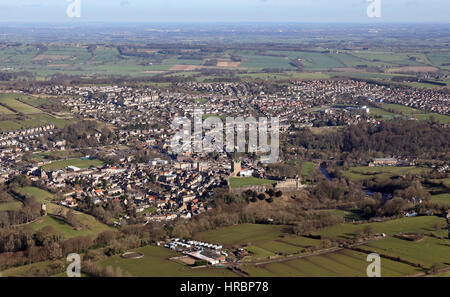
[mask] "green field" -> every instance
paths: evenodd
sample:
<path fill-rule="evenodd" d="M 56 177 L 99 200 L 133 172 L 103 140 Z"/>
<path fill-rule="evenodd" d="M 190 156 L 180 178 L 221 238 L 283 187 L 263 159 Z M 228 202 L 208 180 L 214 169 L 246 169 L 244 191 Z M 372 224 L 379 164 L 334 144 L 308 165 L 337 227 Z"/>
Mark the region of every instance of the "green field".
<path fill-rule="evenodd" d="M 334 56 L 327 53 L 315 52 L 303 52 L 300 51 L 296 52 L 280 52 L 285 53 L 292 59 L 300 59 L 305 69 L 310 70 L 328 70 L 334 68 L 344 67 L 347 66 L 340 61 L 340 60 L 335 58 Z"/>
<path fill-rule="evenodd" d="M 103 78 L 113 75 L 134 76 L 152 76 L 156 75 L 183 76 L 195 76 L 197 81 L 219 77 L 222 75 L 201 76 L 199 70 L 180 71 L 174 72 L 170 70 L 174 65 L 204 65 L 206 61 L 213 59 L 220 61 L 230 61 L 231 55 L 239 56 L 242 62 L 238 67 L 226 67 L 208 66 L 212 69 L 221 69 L 234 70 L 237 76 L 250 79 L 275 79 L 275 80 L 328 78 L 332 76 L 368 78 L 389 82 L 392 77 L 406 75 L 391 73 L 401 66 L 435 66 L 444 71 L 449 71 L 448 61 L 449 57 L 448 53 L 440 51 L 426 53 L 410 52 L 405 52 L 398 50 L 331 50 L 327 49 L 303 50 L 276 50 L 272 49 L 264 50 L 234 48 L 220 52 L 202 53 L 199 58 L 188 58 L 185 54 L 199 51 L 181 51 L 177 53 L 169 53 L 163 48 L 154 48 L 150 46 L 139 51 L 148 53 L 149 57 L 121 54 L 115 45 L 98 45 L 94 48 L 88 49 L 87 45 L 47 44 L 47 48 L 43 49 L 32 45 L 20 45 L 5 47 L 0 50 L 0 59 L 5 67 L 13 68 L 17 71 L 27 71 L 33 73 L 40 80 L 45 80 L 57 73 Z M 436 88 L 436 85 L 421 83 L 410 83 L 406 82 L 401 84 L 419 87 Z M 260 70 L 269 68 L 273 70 L 280 69 L 278 73 L 264 73 Z M 42 103 L 26 101 L 29 105 L 37 107 Z M 301 65 L 300 69 L 289 63 L 294 60 Z M 295 43 L 308 40 L 296 38 Z M 241 73 L 242 69 L 250 73 Z M 263 40 L 274 42 L 272 38 L 267 40 Z"/>
<path fill-rule="evenodd" d="M 373 116 L 377 118 L 381 117 L 382 119 L 391 120 L 395 118 L 401 118 L 402 116 L 398 114 L 387 111 L 383 109 L 374 107 L 370 107 L 370 116 Z"/>
<path fill-rule="evenodd" d="M 360 247 L 366 251 L 394 257 L 399 257 L 402 259 L 413 263 L 422 265 L 428 268 L 435 264 L 445 265 L 450 259 L 450 240 L 444 240 L 426 236 L 425 238 L 417 243 L 396 238 L 387 238 L 369 243 Z"/>
<path fill-rule="evenodd" d="M 450 271 L 446 272 L 436 275 L 436 277 L 450 277 Z"/>
<path fill-rule="evenodd" d="M 308 80 L 325 79 L 329 79 L 331 76 L 327 74 L 319 72 L 304 72 L 284 71 L 286 72 L 274 73 L 254 72 L 238 74 L 236 75 L 243 78 L 270 80 L 280 80 L 287 79 Z"/>
<path fill-rule="evenodd" d="M 50 103 L 51 103 L 53 99 L 51 99 L 40 97 L 24 96 L 20 96 L 18 100 L 24 103 L 34 107 L 38 107 L 45 104 Z"/>
<path fill-rule="evenodd" d="M 34 187 L 23 187 L 25 188 L 20 188 L 16 190 L 21 193 L 21 194 L 33 196 L 36 200 L 37 202 L 41 203 L 46 201 L 50 201 L 53 199 L 53 195 L 50 193 L 44 190 Z"/>
<path fill-rule="evenodd" d="M 445 178 L 440 180 L 442 181 L 445 185 L 446 185 L 450 187 L 450 178 Z"/>
<path fill-rule="evenodd" d="M 270 257 L 273 257 L 275 254 L 272 252 L 266 250 L 258 246 L 247 246 L 245 249 L 249 252 L 249 256 L 246 256 L 244 260 L 246 261 L 253 260 L 262 259 Z"/>
<path fill-rule="evenodd" d="M 37 270 L 43 270 L 50 266 L 56 265 L 54 261 L 45 261 L 43 262 L 39 262 L 35 263 L 12 268 L 2 271 L 1 272 L 2 277 L 25 277 L 30 276 L 26 273 L 32 269 Z"/>
<path fill-rule="evenodd" d="M 383 65 L 395 66 L 410 65 L 416 65 L 420 66 L 427 62 L 425 57 L 420 55 L 415 54 L 401 53 L 385 51 L 381 52 L 382 51 L 353 51 L 352 55 L 363 60 L 367 62 L 377 63 Z M 416 62 L 409 59 L 410 57 L 416 57 Z M 425 62 L 420 64 L 420 61 Z"/>
<path fill-rule="evenodd" d="M 393 167 L 395 166 L 387 167 L 374 167 L 363 166 L 359 167 L 352 167 L 347 170 L 343 171 L 344 176 L 354 180 L 358 180 L 371 179 L 376 177 L 378 179 L 388 179 L 394 176 L 422 174 L 423 173 L 428 172 L 432 169 L 427 168 L 417 167 Z"/>
<path fill-rule="evenodd" d="M 240 68 L 261 69 L 266 68 L 289 69 L 295 69 L 295 67 L 289 64 L 289 59 L 286 57 L 266 56 L 258 55 L 253 52 L 239 52 L 245 61 L 240 65 Z"/>
<path fill-rule="evenodd" d="M 120 267 L 122 271 L 129 273 L 135 277 L 223 277 L 238 276 L 225 268 L 197 268 L 193 269 L 185 265 L 176 262 L 168 259 L 175 257 L 179 257 L 181 254 L 165 248 L 154 246 L 146 246 L 132 251 L 143 253 L 144 257 L 140 259 L 125 259 L 118 255 L 112 257 L 102 262 L 102 265 L 107 266 Z"/>
<path fill-rule="evenodd" d="M 51 226 L 57 231 L 63 234 L 65 238 L 69 238 L 79 236 L 92 236 L 94 239 L 99 233 L 113 229 L 100 222 L 92 216 L 86 214 L 75 212 L 77 220 L 83 225 L 82 230 L 76 230 L 72 227 L 61 220 L 51 215 L 43 216 L 33 223 L 29 224 L 33 229 L 37 231 L 41 229 L 46 226 Z"/>
<path fill-rule="evenodd" d="M 287 226 L 254 224 L 243 224 L 227 227 L 223 227 L 215 230 L 211 230 L 195 234 L 194 238 L 196 239 L 213 243 L 219 243 L 225 245 L 240 245 L 249 244 L 271 240 L 280 236 L 285 233 Z"/>
<path fill-rule="evenodd" d="M 49 124 L 53 124 L 58 128 L 63 128 L 71 122 L 71 120 L 63 118 L 59 118 L 46 113 L 35 107 L 41 105 L 47 101 L 48 99 L 33 97 L 22 94 L 10 93 L 0 94 L 0 102 L 9 108 L 0 105 L 0 115 L 3 115 L 0 121 L 0 132 L 7 131 L 25 129 L 39 127 Z M 16 113 L 21 113 L 23 117 L 21 117 Z"/>
<path fill-rule="evenodd" d="M 450 207 L 450 193 L 446 193 L 444 194 L 432 195 L 432 201 L 448 207 Z"/>
<path fill-rule="evenodd" d="M 34 187 L 29 187 L 17 188 L 14 190 L 23 195 L 26 195 L 31 196 L 35 198 L 36 202 L 41 203 L 45 202 L 49 202 L 53 199 L 53 195 L 50 193 L 44 190 Z M 21 209 L 23 205 L 22 202 L 18 201 L 12 201 L 10 202 L 4 203 L 0 203 L 0 210 L 16 210 Z"/>
<path fill-rule="evenodd" d="M 62 128 L 72 122 L 66 119 L 57 118 L 48 114 L 41 113 L 39 114 L 27 115 L 25 120 L 22 120 L 15 117 L 5 120 L 0 121 L 0 131 L 7 131 L 24 129 L 40 127 L 49 124 L 53 124 L 58 128 Z"/>
<path fill-rule="evenodd" d="M 450 178 L 446 177 L 448 178 L 434 179 L 431 181 L 436 184 L 438 184 L 433 186 L 427 185 L 426 186 L 432 196 L 432 201 L 442 205 L 445 206 L 450 207 L 450 192 L 448 188 L 450 187 Z"/>
<path fill-rule="evenodd" d="M 336 216 L 341 217 L 347 220 L 353 220 L 358 221 L 364 219 L 361 217 L 361 213 L 357 209 L 353 210 L 347 210 L 335 209 L 332 209 L 328 210 L 324 210 L 324 212 L 326 212 L 331 213 L 331 214 Z"/>
<path fill-rule="evenodd" d="M 277 254 L 295 254 L 305 252 L 305 249 L 318 246 L 322 243 L 320 241 L 300 236 L 296 236 L 289 233 L 287 226 L 254 224 L 242 224 L 233 226 L 220 228 L 215 230 L 211 230 L 195 234 L 193 238 L 203 241 L 220 244 L 228 247 L 235 246 L 246 246 L 250 251 L 254 252 L 254 255 L 250 255 L 248 259 L 264 258 L 269 256 L 273 256 Z"/>
<path fill-rule="evenodd" d="M 346 249 L 322 255 L 313 255 L 293 260 L 264 264 L 242 264 L 238 267 L 253 277 L 276 276 L 310 277 L 337 276 L 366 276 L 367 260 L 366 262 L 367 253 L 374 251 L 382 254 L 400 258 L 429 267 L 432 264 L 448 261 L 448 243 L 438 239 L 427 237 L 421 242 L 410 242 L 393 238 L 388 238 L 372 242 L 361 247 L 368 252 L 364 253 Z M 286 246 L 293 248 L 303 245 L 315 246 L 320 241 L 286 234 L 285 226 L 244 224 L 236 226 L 221 228 L 196 234 L 194 238 L 199 240 L 241 246 L 252 242 L 246 249 L 252 253 L 244 260 L 249 261 L 258 259 L 268 261 L 268 257 L 277 255 L 272 249 L 283 249 L 287 253 Z M 144 259 L 125 259 L 117 255 L 102 262 L 104 266 L 120 267 L 123 271 L 135 276 L 235 276 L 232 272 L 222 269 L 210 268 L 193 269 L 168 259 L 181 255 L 173 251 L 155 246 L 147 246 L 133 251 L 144 253 Z M 387 229 L 386 233 L 408 232 L 412 230 L 427 230 L 438 221 L 444 225 L 442 218 L 432 217 L 419 217 L 372 224 L 379 224 L 376 230 Z M 382 257 L 381 264 L 381 272 L 384 277 L 413 275 L 424 272 L 419 268 Z M 343 224 L 338 232 L 350 232 L 342 226 L 354 226 L 350 224 Z"/>
<path fill-rule="evenodd" d="M 44 190 L 34 187 L 25 187 L 21 188 L 17 188 L 14 190 L 23 195 L 33 196 L 38 203 L 49 202 L 52 200 L 53 196 L 52 194 Z M 22 208 L 23 206 L 22 202 L 17 200 L 12 201 L 4 203 L 0 203 L 0 211 L 13 210 L 18 210 Z"/>
<path fill-rule="evenodd" d="M 444 124 L 446 124 L 450 123 L 450 116 L 438 114 L 436 113 L 431 113 L 416 109 L 401 105 L 395 104 L 384 104 L 383 107 L 387 109 L 390 109 L 395 111 L 400 112 L 404 115 L 410 118 L 413 118 L 419 120 L 428 120 L 433 117 L 436 120 Z"/>
<path fill-rule="evenodd" d="M 302 170 L 301 175 L 303 184 L 304 183 L 308 183 L 310 178 L 313 173 L 315 168 L 316 168 L 316 164 L 312 162 L 304 162 L 302 165 Z"/>
<path fill-rule="evenodd" d="M 328 238 L 336 239 L 347 240 L 355 238 L 356 231 L 361 230 L 366 226 L 371 226 L 376 233 L 384 233 L 388 235 L 394 235 L 400 233 L 416 232 L 417 233 L 427 233 L 434 231 L 434 226 L 436 223 L 443 227 L 445 226 L 445 220 L 442 218 L 434 216 L 424 216 L 420 217 L 403 218 L 380 222 L 361 224 L 343 224 L 322 229 L 313 233 Z"/>
<path fill-rule="evenodd" d="M 230 187 L 233 188 L 239 188 L 251 186 L 276 184 L 276 181 L 265 179 L 261 179 L 253 177 L 238 177 L 236 178 L 230 178 Z"/>
<path fill-rule="evenodd" d="M 89 160 L 73 159 L 69 159 L 67 160 L 63 160 L 55 161 L 49 164 L 42 166 L 42 169 L 47 170 L 55 170 L 64 169 L 69 166 L 75 166 L 79 168 L 88 168 L 93 166 L 94 167 L 99 167 L 103 166 L 103 162 L 99 160 Z"/>
<path fill-rule="evenodd" d="M 21 102 L 15 99 L 16 97 L 19 98 L 18 94 L 0 94 L 0 103 L 1 103 L 7 106 L 14 111 L 19 112 L 25 114 L 35 114 L 42 113 L 42 111 L 30 105 Z"/>
<path fill-rule="evenodd" d="M 1 202 L 0 205 L 0 211 L 17 210 L 21 209 L 23 205 L 21 202 L 17 201 L 12 201 L 10 202 Z"/>
<path fill-rule="evenodd" d="M 1 105 L 0 106 L 0 115 L 9 115 L 16 114 L 13 111 Z"/>
<path fill-rule="evenodd" d="M 354 276 L 361 277 L 367 276 L 366 271 L 368 264 L 366 260 L 368 254 L 350 250 L 341 250 L 341 251 L 330 253 L 325 255 L 311 256 L 299 259 L 276 263 L 272 263 L 260 265 L 242 265 L 239 267 L 253 277 L 328 277 Z M 409 265 L 382 258 L 381 261 L 381 275 L 384 277 L 392 277 L 410 275 L 422 272 L 421 270 Z"/>
<path fill-rule="evenodd" d="M 51 193 L 41 189 L 33 187 L 26 187 L 17 189 L 18 192 L 35 197 L 36 201 L 40 203 L 46 202 L 49 215 L 41 217 L 34 222 L 29 224 L 34 230 L 39 230 L 48 225 L 53 226 L 58 231 L 62 233 L 67 238 L 78 236 L 85 236 L 89 235 L 95 237 L 101 232 L 112 229 L 110 227 L 102 223 L 92 216 L 79 212 L 75 211 L 76 218 L 81 223 L 82 227 L 80 230 L 76 230 L 72 227 L 56 217 L 52 215 L 69 211 L 64 207 L 51 203 L 53 196 Z"/>
<path fill-rule="evenodd" d="M 83 157 L 83 154 L 78 152 L 70 151 L 50 151 L 46 152 L 37 152 L 33 153 L 33 160 L 37 162 L 38 162 L 46 160 L 52 160 L 52 156 L 54 160 L 58 159 L 71 158 L 79 158 Z"/>

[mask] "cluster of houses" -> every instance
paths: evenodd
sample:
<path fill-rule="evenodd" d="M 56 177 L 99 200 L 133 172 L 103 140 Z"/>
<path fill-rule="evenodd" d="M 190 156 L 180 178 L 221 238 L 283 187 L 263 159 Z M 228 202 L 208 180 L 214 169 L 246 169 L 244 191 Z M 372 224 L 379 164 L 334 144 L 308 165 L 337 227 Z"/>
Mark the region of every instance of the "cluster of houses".
<path fill-rule="evenodd" d="M 43 180 L 48 188 L 63 190 L 66 196 L 62 204 L 71 207 L 77 207 L 79 200 L 91 197 L 96 204 L 117 201 L 135 209 L 146 216 L 146 222 L 169 220 L 180 218 L 188 219 L 210 208 L 204 202 L 206 197 L 212 196 L 215 188 L 227 185 L 230 172 L 235 176 L 248 177 L 265 177 L 264 166 L 250 157 L 239 166 L 230 166 L 230 155 L 221 152 L 211 156 L 207 153 L 195 153 L 173 154 L 170 149 L 174 130 L 170 128 L 173 118 L 181 116 L 192 117 L 195 109 L 202 109 L 205 115 L 254 116 L 279 117 L 282 132 L 293 133 L 288 129 L 314 125 L 318 122 L 331 121 L 341 124 L 350 124 L 363 120 L 372 121 L 364 115 L 371 111 L 366 106 L 352 105 L 339 106 L 334 104 L 346 93 L 350 99 L 368 98 L 406 105 L 444 114 L 449 114 L 448 95 L 436 90 L 392 89 L 388 87 L 351 80 L 318 80 L 314 81 L 297 81 L 286 87 L 268 90 L 262 83 L 204 83 L 190 82 L 177 84 L 177 92 L 146 87 L 86 86 L 81 87 L 52 85 L 36 87 L 33 92 L 61 97 L 61 102 L 75 114 L 83 118 L 96 119 L 113 127 L 116 134 L 114 145 L 127 147 L 130 143 L 136 144 L 143 149 L 153 151 L 168 158 L 153 159 L 148 162 L 134 162 L 135 155 L 125 159 L 117 166 L 82 169 L 70 166 L 62 170 L 44 170 L 35 163 L 21 169 L 21 157 L 25 149 L 18 143 L 27 140 L 39 141 L 39 137 L 52 134 L 55 127 L 51 125 L 25 130 L 5 132 L 0 135 L 0 144 L 13 145 L 7 150 L 1 149 L 0 181 L 24 172 L 36 179 Z M 394 159 L 376 159 L 370 166 L 394 166 L 402 163 Z M 297 188 L 301 186 L 298 180 L 292 179 L 280 183 L 279 187 Z M 60 140 L 53 143 L 54 148 L 65 149 L 66 141 Z M 95 133 L 97 138 L 101 137 L 101 133 Z"/>
<path fill-rule="evenodd" d="M 391 87 L 373 84 L 361 81 L 349 80 L 319 80 L 315 81 L 302 81 L 294 82 L 294 86 L 289 87 L 291 90 L 299 92 L 299 96 L 316 99 L 316 100 L 334 103 L 344 94 L 350 96 L 354 99 L 361 98 L 367 98 L 371 101 L 376 102 L 380 102 L 393 103 L 427 111 L 443 114 L 450 115 L 450 107 L 449 103 L 450 98 L 448 94 L 439 90 L 433 89 L 423 89 Z"/>
<path fill-rule="evenodd" d="M 19 130 L 11 131 L 4 132 L 0 134 L 0 147 L 22 147 L 25 151 L 29 150 L 27 145 L 30 141 L 37 140 L 38 138 L 53 134 L 55 127 L 53 124 L 50 124 L 39 127 L 31 128 Z"/>
<path fill-rule="evenodd" d="M 2 183 L 17 175 L 21 172 L 19 167 L 22 160 L 22 153 L 21 149 L 17 148 L 6 148 L 4 149 L 0 149 L 0 183 Z"/>
<path fill-rule="evenodd" d="M 205 198 L 212 196 L 215 188 L 226 185 L 229 174 L 229 163 L 221 160 L 202 166 L 203 162 L 197 161 L 191 158 L 186 158 L 181 161 L 171 161 L 159 159 L 154 159 L 146 163 L 138 163 L 123 161 L 120 167 L 116 166 L 106 165 L 99 168 L 86 168 L 82 169 L 75 166 L 69 166 L 64 169 L 52 170 L 46 170 L 34 165 L 29 165 L 23 173 L 29 175 L 31 179 L 43 181 L 48 189 L 61 190 L 64 194 L 64 198 L 60 203 L 65 206 L 72 208 L 77 208 L 79 202 L 89 197 L 95 204 L 106 203 L 113 201 L 119 202 L 145 216 L 145 222 L 172 220 L 176 218 L 188 219 L 212 208 L 205 202 Z"/>
<path fill-rule="evenodd" d="M 170 146 L 174 131 L 169 128 L 174 118 L 184 116 L 191 118 L 195 110 L 200 109 L 207 115 L 230 116 L 238 115 L 244 118 L 250 116 L 279 117 L 281 132 L 294 128 L 328 125 L 349 125 L 364 121 L 379 124 L 379 120 L 368 116 L 370 108 L 353 104 L 361 98 L 368 98 L 373 101 L 381 101 L 397 103 L 443 114 L 449 114 L 448 95 L 437 90 L 421 90 L 394 88 L 352 80 L 316 80 L 314 81 L 294 81 L 290 86 L 268 90 L 262 83 L 207 83 L 189 82 L 177 84 L 177 91 L 154 89 L 147 87 L 90 86 L 86 87 L 45 86 L 33 91 L 61 97 L 61 102 L 74 113 L 82 117 L 97 119 L 116 127 L 119 139 L 118 144 L 126 145 L 134 141 L 139 141 L 143 147 L 157 147 L 166 152 Z M 343 106 L 336 105 L 337 101 L 341 100 L 345 93 L 350 104 Z"/>

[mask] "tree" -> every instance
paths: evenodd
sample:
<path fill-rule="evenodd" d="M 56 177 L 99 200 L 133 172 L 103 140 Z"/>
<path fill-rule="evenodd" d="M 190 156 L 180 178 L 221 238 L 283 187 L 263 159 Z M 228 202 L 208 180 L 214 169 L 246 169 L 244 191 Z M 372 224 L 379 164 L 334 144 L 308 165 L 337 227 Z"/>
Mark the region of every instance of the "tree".
<path fill-rule="evenodd" d="M 0 202 L 7 202 L 12 201 L 13 198 L 9 195 L 6 189 L 0 188 Z"/>
<path fill-rule="evenodd" d="M 410 207 L 409 203 L 403 199 L 399 197 L 396 197 L 386 203 L 383 208 L 384 214 L 388 216 L 394 216 L 402 214 L 402 213 Z"/>
<path fill-rule="evenodd" d="M 270 197 L 273 197 L 275 195 L 275 191 L 273 189 L 269 188 L 266 192 Z"/>
<path fill-rule="evenodd" d="M 257 198 L 260 200 L 265 200 L 266 199 L 266 195 L 263 193 L 261 193 L 257 195 Z"/>
<path fill-rule="evenodd" d="M 441 225 L 437 222 L 433 225 L 433 229 L 437 231 L 441 229 Z"/>
<path fill-rule="evenodd" d="M 355 233 L 355 238 L 357 239 L 361 239 L 361 237 L 362 237 L 364 233 L 362 229 L 356 229 L 354 235 Z"/>
<path fill-rule="evenodd" d="M 65 218 L 66 222 L 74 228 L 76 228 L 80 227 L 81 224 L 80 223 L 77 219 L 72 209 L 70 209 L 65 216 Z"/>
<path fill-rule="evenodd" d="M 56 231 L 53 226 L 48 225 L 48 226 L 43 227 L 41 230 L 36 233 L 35 238 L 36 244 L 39 246 L 48 246 L 52 243 L 61 241 L 63 237 L 62 234 Z"/>
<path fill-rule="evenodd" d="M 361 202 L 359 206 L 363 213 L 365 217 L 371 217 L 375 215 L 376 213 L 377 208 L 378 208 L 376 200 L 371 198 L 366 198 Z"/>
<path fill-rule="evenodd" d="M 209 263 L 205 260 L 197 260 L 196 262 L 195 260 L 194 266 L 204 266 L 208 264 Z"/>
<path fill-rule="evenodd" d="M 432 265 L 428 271 L 429 274 L 437 274 L 441 268 L 442 266 L 439 264 L 436 263 Z"/>
<path fill-rule="evenodd" d="M 22 159 L 25 163 L 29 163 L 32 162 L 33 158 L 33 154 L 29 151 L 27 152 L 25 152 L 22 157 Z"/>
<path fill-rule="evenodd" d="M 363 234 L 367 236 L 369 236 L 373 235 L 374 232 L 372 226 L 368 225 L 364 227 L 363 230 Z"/>
<path fill-rule="evenodd" d="M 47 253 L 47 257 L 50 259 L 57 259 L 62 257 L 63 253 L 62 254 L 62 249 L 59 244 L 60 243 L 54 242 L 52 242 L 52 243 L 45 247 Z"/>
<path fill-rule="evenodd" d="M 99 234 L 95 242 L 96 242 L 97 245 L 104 246 L 109 245 L 113 240 L 117 239 L 119 234 L 117 231 L 108 230 Z"/>
<path fill-rule="evenodd" d="M 323 239 L 321 243 L 323 248 L 329 248 L 333 245 L 332 244 L 331 240 L 327 239 Z"/>
<path fill-rule="evenodd" d="M 64 254 L 68 254 L 74 252 L 81 253 L 85 251 L 90 248 L 93 244 L 93 239 L 89 236 L 77 236 L 79 237 L 74 237 L 66 240 L 62 243 L 62 247 Z"/>

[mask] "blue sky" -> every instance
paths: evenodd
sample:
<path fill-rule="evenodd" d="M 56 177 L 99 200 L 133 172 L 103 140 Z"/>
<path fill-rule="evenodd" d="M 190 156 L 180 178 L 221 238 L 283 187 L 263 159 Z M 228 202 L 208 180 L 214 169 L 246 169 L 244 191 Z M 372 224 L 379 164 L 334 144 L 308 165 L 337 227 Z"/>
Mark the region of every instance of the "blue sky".
<path fill-rule="evenodd" d="M 77 19 L 68 18 L 66 14 L 66 8 L 70 4 L 69 0 L 0 0 L 0 22 L 22 22 L 26 21 L 37 22 L 169 22 L 315 22 L 365 22 L 369 23 L 392 22 L 439 22 L 450 23 L 450 0 L 381 0 L 381 18 L 369 18 L 365 12 L 369 4 L 368 0 L 81 0 L 81 18 Z"/>

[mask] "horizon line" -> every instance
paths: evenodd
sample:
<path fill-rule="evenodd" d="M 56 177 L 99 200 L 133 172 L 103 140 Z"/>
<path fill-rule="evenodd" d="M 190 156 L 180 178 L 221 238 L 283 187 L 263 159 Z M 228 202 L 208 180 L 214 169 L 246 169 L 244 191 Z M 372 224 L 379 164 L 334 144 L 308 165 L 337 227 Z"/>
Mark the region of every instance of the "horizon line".
<path fill-rule="evenodd" d="M 388 22 L 380 21 L 373 22 L 349 21 L 315 22 L 287 21 L 152 21 L 94 21 L 69 20 L 65 21 L 12 21 L 0 20 L 0 24 L 8 23 L 9 24 L 76 24 L 80 25 L 85 24 L 134 24 L 315 24 L 319 25 L 326 24 L 357 24 L 370 25 L 409 24 L 421 24 L 450 25 L 450 21 L 401 21 L 386 21 Z"/>

